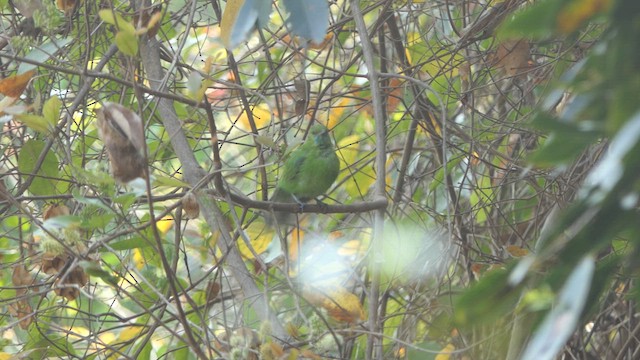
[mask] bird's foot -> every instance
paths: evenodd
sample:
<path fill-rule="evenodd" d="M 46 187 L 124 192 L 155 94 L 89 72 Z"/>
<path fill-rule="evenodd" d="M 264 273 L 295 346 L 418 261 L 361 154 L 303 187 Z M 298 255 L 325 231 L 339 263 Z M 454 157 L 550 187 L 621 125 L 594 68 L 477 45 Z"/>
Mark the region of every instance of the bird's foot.
<path fill-rule="evenodd" d="M 325 203 L 318 199 L 315 199 L 321 213 L 325 213 L 328 211 L 329 205 L 325 204 Z"/>
<path fill-rule="evenodd" d="M 305 203 L 300 200 L 294 195 L 292 193 L 292 196 L 295 201 L 299 206 L 299 211 L 301 214 L 304 210 L 304 207 Z"/>

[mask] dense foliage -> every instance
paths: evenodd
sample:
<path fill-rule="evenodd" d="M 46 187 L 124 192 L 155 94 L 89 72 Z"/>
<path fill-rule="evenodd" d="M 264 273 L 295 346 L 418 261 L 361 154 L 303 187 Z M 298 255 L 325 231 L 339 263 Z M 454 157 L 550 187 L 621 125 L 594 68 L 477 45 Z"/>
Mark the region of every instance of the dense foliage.
<path fill-rule="evenodd" d="M 11 356 L 88 358 L 377 359 L 469 359 L 638 358 L 635 279 L 640 251 L 638 213 L 640 157 L 640 9 L 634 0 L 370 1 L 162 0 L 1 0 L 0 79 L 2 133 L 0 137 L 0 360 Z M 337 180 L 318 202 L 279 204 L 269 201 L 289 156 L 304 141 L 315 121 L 328 127 L 341 166 Z M 267 222 L 273 211 L 291 213 L 295 226 Z M 135 130 L 134 121 L 143 121 L 143 136 Z"/>

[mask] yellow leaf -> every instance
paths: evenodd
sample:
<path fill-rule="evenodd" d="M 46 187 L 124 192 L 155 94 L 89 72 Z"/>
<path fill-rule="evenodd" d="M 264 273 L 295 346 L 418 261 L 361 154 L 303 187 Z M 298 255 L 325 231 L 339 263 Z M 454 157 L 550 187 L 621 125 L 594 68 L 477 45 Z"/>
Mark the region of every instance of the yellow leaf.
<path fill-rule="evenodd" d="M 163 13 L 160 11 L 157 11 L 153 12 L 147 23 L 144 27 L 137 30 L 135 32 L 136 35 L 141 35 L 146 33 L 157 32 Z"/>
<path fill-rule="evenodd" d="M 370 189 L 374 183 L 376 178 L 372 166 L 368 165 L 360 168 L 354 173 L 355 169 L 350 171 L 354 164 L 362 164 L 366 163 L 366 157 L 373 157 L 373 152 L 367 152 L 362 159 L 362 151 L 360 151 L 360 143 L 361 137 L 357 135 L 353 135 L 342 138 L 337 145 L 339 153 L 338 157 L 341 159 L 341 169 L 346 169 L 349 171 L 342 171 L 338 181 L 348 176 L 345 187 L 349 195 L 356 198 L 360 197 Z"/>
<path fill-rule="evenodd" d="M 304 231 L 300 230 L 300 228 L 295 228 L 292 232 L 290 237 L 288 241 L 288 253 L 290 261 L 293 262 L 298 263 L 299 249 L 302 247 L 304 239 Z M 293 270 L 293 266 L 291 269 Z"/>
<path fill-rule="evenodd" d="M 123 329 L 118 337 L 119 342 L 123 342 L 128 341 L 132 339 L 137 338 L 145 327 L 141 326 L 130 326 Z"/>
<path fill-rule="evenodd" d="M 9 354 L 10 353 L 0 352 L 0 360 L 6 360 L 10 359 L 13 355 Z"/>
<path fill-rule="evenodd" d="M 168 216 L 156 222 L 156 226 L 159 232 L 163 234 L 166 234 L 173 225 L 174 221 L 172 217 Z"/>
<path fill-rule="evenodd" d="M 259 129 L 264 127 L 271 122 L 272 114 L 268 106 L 263 104 L 261 104 L 254 107 L 251 111 L 253 116 L 253 120 L 255 124 L 255 126 Z M 242 113 L 239 117 L 238 122 L 242 127 L 243 129 L 248 131 L 251 130 L 250 122 L 246 112 L 242 112 Z"/>
<path fill-rule="evenodd" d="M 509 254 L 514 257 L 523 257 L 529 254 L 529 250 L 518 246 L 513 245 L 509 245 L 506 249 Z"/>
<path fill-rule="evenodd" d="M 361 240 L 354 239 L 346 242 L 338 249 L 338 254 L 343 256 L 347 256 L 362 255 L 366 253 L 368 246 Z"/>
<path fill-rule="evenodd" d="M 338 288 L 335 290 L 327 292 L 318 291 L 309 287 L 303 291 L 303 295 L 312 305 L 320 306 L 326 310 L 331 317 L 338 321 L 348 323 L 353 323 L 367 319 L 366 315 L 358 297 L 352 293 L 343 288 Z"/>
<path fill-rule="evenodd" d="M 141 250 L 137 248 L 133 249 L 133 260 L 135 267 L 139 270 L 140 270 L 145 266 L 146 262 L 143 255 L 142 254 Z"/>
<path fill-rule="evenodd" d="M 227 2 L 224 10 L 220 24 L 220 36 L 223 43 L 225 47 L 230 48 L 230 41 L 232 32 L 240 11 L 245 2 L 244 0 L 232 0 Z"/>
<path fill-rule="evenodd" d="M 79 326 L 75 326 L 70 329 L 69 334 L 69 338 L 76 339 L 80 339 L 88 337 L 91 334 L 88 328 Z"/>
<path fill-rule="evenodd" d="M 99 11 L 99 17 L 105 22 L 112 25 L 116 26 L 118 30 L 123 31 L 131 35 L 135 34 L 136 30 L 133 24 L 127 21 L 118 13 L 111 9 L 104 9 Z"/>
<path fill-rule="evenodd" d="M 336 104 L 332 105 L 328 115 L 328 119 L 326 125 L 328 129 L 332 129 L 340 122 L 341 118 L 344 113 L 345 109 L 351 105 L 352 101 L 349 97 L 342 97 Z"/>
<path fill-rule="evenodd" d="M 259 255 L 267 249 L 274 237 L 274 231 L 260 222 L 252 222 L 245 231 L 245 232 L 250 241 L 250 245 L 253 250 L 253 253 L 247 244 L 243 239 L 239 239 L 237 243 L 238 245 L 238 249 L 243 257 L 247 259 L 255 259 L 254 252 Z"/>
<path fill-rule="evenodd" d="M 447 344 L 440 352 L 439 354 L 435 356 L 435 360 L 449 360 L 451 357 L 452 352 L 456 349 L 454 345 L 452 344 Z"/>

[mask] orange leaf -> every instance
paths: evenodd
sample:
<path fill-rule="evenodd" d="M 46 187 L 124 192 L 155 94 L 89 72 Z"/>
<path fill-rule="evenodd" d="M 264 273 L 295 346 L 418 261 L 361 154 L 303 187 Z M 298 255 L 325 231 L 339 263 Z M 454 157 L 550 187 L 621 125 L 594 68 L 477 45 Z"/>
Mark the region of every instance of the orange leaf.
<path fill-rule="evenodd" d="M 508 253 L 512 256 L 517 258 L 525 256 L 529 254 L 529 250 L 518 246 L 513 245 L 509 245 L 506 249 Z"/>
<path fill-rule="evenodd" d="M 4 79 L 0 80 L 0 93 L 6 96 L 16 98 L 20 96 L 27 86 L 29 82 L 36 72 L 35 69 L 24 73 L 8 77 Z"/>
<path fill-rule="evenodd" d="M 557 20 L 557 27 L 560 32 L 566 34 L 572 33 L 580 27 L 587 21 L 599 13 L 602 13 L 608 10 L 612 2 L 611 0 L 575 0 L 570 2 L 558 13 Z"/>
<path fill-rule="evenodd" d="M 387 104 L 387 112 L 390 113 L 394 112 L 400 103 L 403 98 L 404 90 L 403 84 L 404 80 L 397 78 L 391 78 L 388 83 Z"/>

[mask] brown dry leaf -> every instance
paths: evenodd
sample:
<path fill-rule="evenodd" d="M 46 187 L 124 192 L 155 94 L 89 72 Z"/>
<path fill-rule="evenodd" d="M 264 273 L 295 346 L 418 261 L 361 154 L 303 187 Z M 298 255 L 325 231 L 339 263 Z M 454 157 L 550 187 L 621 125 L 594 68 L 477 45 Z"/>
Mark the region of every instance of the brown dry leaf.
<path fill-rule="evenodd" d="M 54 292 L 59 296 L 65 297 L 69 301 L 75 300 L 80 294 L 79 288 L 83 287 L 87 284 L 89 280 L 88 276 L 81 267 L 76 267 L 64 277 L 60 277 L 55 281 L 54 286 L 55 284 Z"/>
<path fill-rule="evenodd" d="M 71 13 L 74 9 L 76 5 L 76 0 L 56 0 L 56 7 L 61 11 L 67 14 Z"/>
<path fill-rule="evenodd" d="M 113 176 L 120 183 L 127 183 L 139 177 L 143 178 L 147 177 L 148 173 L 147 163 L 144 155 L 146 144 L 144 132 L 144 125 L 142 120 L 138 114 L 123 106 L 117 103 L 105 102 L 101 108 L 94 111 L 97 117 L 98 135 L 105 145 L 111 165 Z"/>
<path fill-rule="evenodd" d="M 186 214 L 189 219 L 197 219 L 200 213 L 200 209 L 199 204 L 196 197 L 192 192 L 189 192 L 183 196 L 182 201 L 182 207 Z"/>
<path fill-rule="evenodd" d="M 26 88 L 33 76 L 34 76 L 37 70 L 33 69 L 24 73 L 11 76 L 0 80 L 0 93 L 8 97 L 17 98 L 21 95 Z"/>
<path fill-rule="evenodd" d="M 529 42 L 525 39 L 521 39 L 519 40 L 508 40 L 503 42 L 499 45 L 494 58 L 495 66 L 502 69 L 506 75 L 512 77 L 522 73 L 529 68 L 530 52 L 530 47 Z"/>
<path fill-rule="evenodd" d="M 72 301 L 76 299 L 80 294 L 80 293 L 78 289 L 74 287 L 68 286 L 64 283 L 60 284 L 57 282 L 55 283 L 56 287 L 54 290 L 55 294 L 62 297 L 66 298 L 68 301 Z"/>
<path fill-rule="evenodd" d="M 24 265 L 20 264 L 15 267 L 12 276 L 12 280 L 13 284 L 16 288 L 16 298 L 27 293 L 27 289 L 26 286 L 33 284 L 33 279 L 31 275 Z"/>
<path fill-rule="evenodd" d="M 54 217 L 61 216 L 69 215 L 70 214 L 70 210 L 69 209 L 66 205 L 62 204 L 51 204 L 44 208 L 42 218 L 43 216 L 43 220 L 46 220 Z"/>
<path fill-rule="evenodd" d="M 476 151 L 471 152 L 471 156 L 470 163 L 472 167 L 475 167 L 479 165 L 481 161 L 480 156 Z"/>
<path fill-rule="evenodd" d="M 290 322 L 287 322 L 285 325 L 285 329 L 288 334 L 297 339 L 301 338 L 300 337 L 300 331 L 298 327 L 294 324 Z"/>
<path fill-rule="evenodd" d="M 302 349 L 300 353 L 303 357 L 304 357 L 309 359 L 318 360 L 324 359 L 322 357 L 314 353 L 310 350 L 306 349 Z"/>
<path fill-rule="evenodd" d="M 29 303 L 25 300 L 21 300 L 9 306 L 9 313 L 13 316 L 19 319 L 19 327 L 26 330 L 32 321 L 32 317 L 31 313 L 33 312 L 32 308 Z"/>
<path fill-rule="evenodd" d="M 61 271 L 64 267 L 68 258 L 66 255 L 56 254 L 49 252 L 47 252 L 42 255 L 41 268 L 43 272 L 50 275 L 52 274 L 56 274 Z"/>
<path fill-rule="evenodd" d="M 484 265 L 477 263 L 473 263 L 471 266 L 471 270 L 476 277 L 477 278 L 479 278 L 483 271 Z"/>
<path fill-rule="evenodd" d="M 21 264 L 16 266 L 15 265 L 12 276 L 12 281 L 14 285 L 19 287 L 23 286 L 32 285 L 33 279 L 31 275 L 24 265 Z"/>
<path fill-rule="evenodd" d="M 206 303 L 208 304 L 212 302 L 217 298 L 219 293 L 220 293 L 221 287 L 220 283 L 213 280 L 210 280 L 207 285 L 206 292 Z"/>

